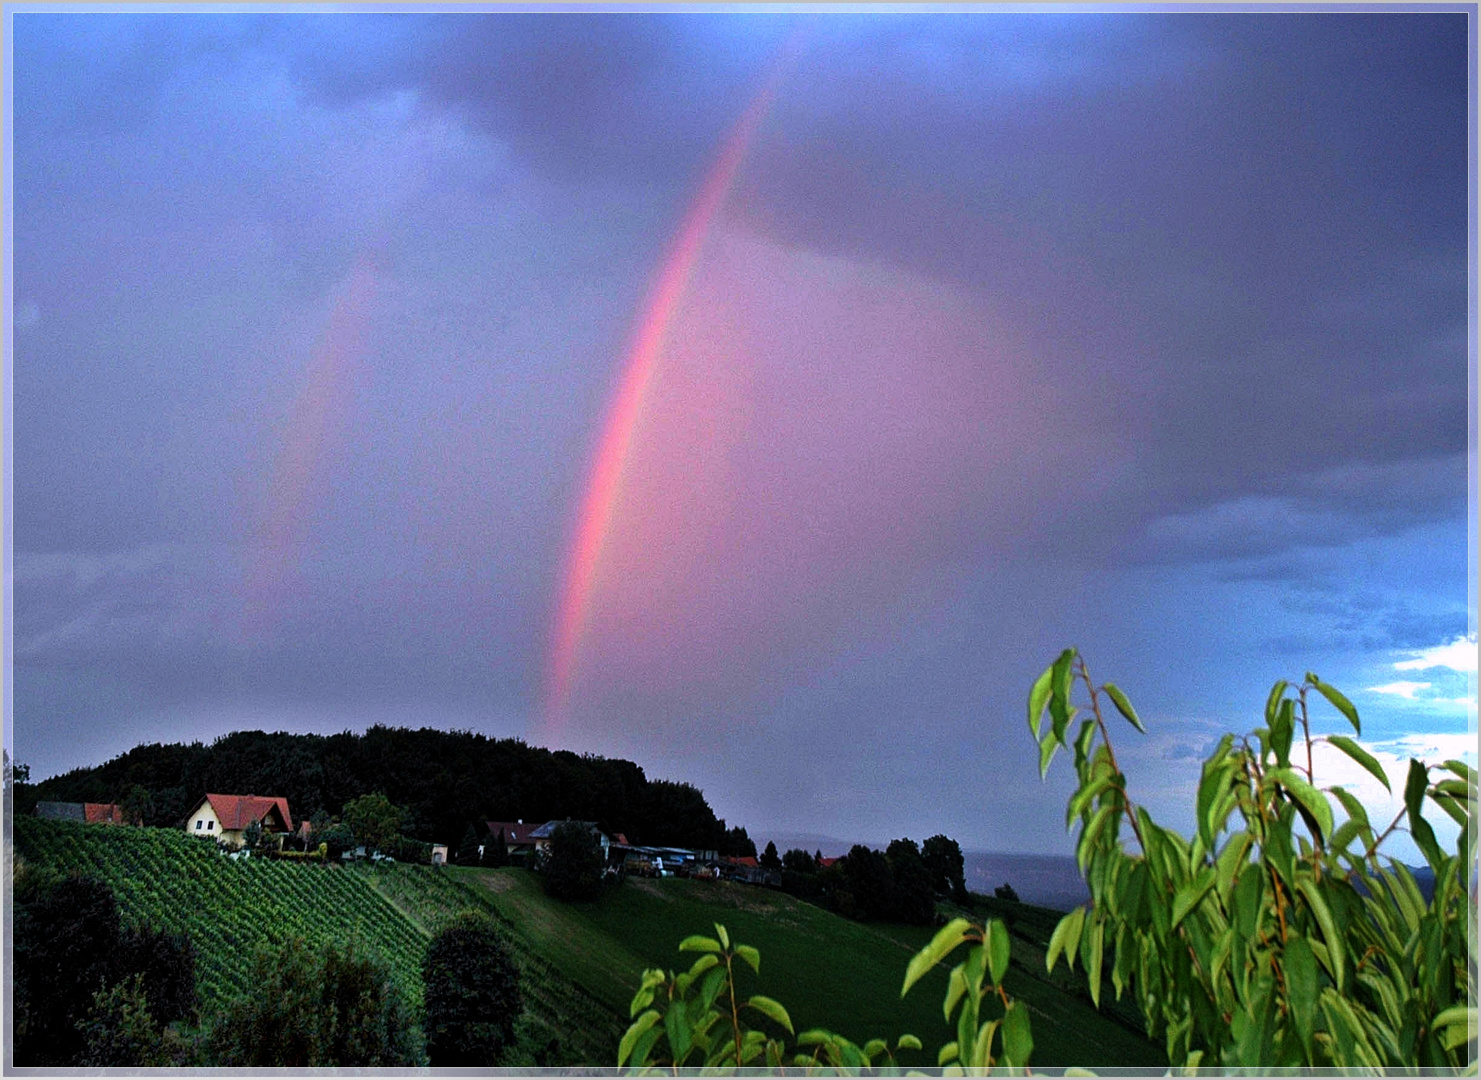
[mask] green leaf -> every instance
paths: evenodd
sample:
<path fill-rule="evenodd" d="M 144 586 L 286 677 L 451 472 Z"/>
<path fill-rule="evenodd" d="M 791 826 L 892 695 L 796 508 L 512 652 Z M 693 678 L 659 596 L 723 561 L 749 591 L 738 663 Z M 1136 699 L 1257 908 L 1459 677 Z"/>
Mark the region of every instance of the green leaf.
<path fill-rule="evenodd" d="M 1203 899 L 1216 883 L 1217 876 L 1212 868 L 1204 867 L 1196 877 L 1178 889 L 1174 898 L 1170 928 L 1174 931 L 1183 920 Z"/>
<path fill-rule="evenodd" d="M 971 924 L 964 918 L 958 917 L 950 921 L 938 931 L 929 944 L 912 958 L 907 967 L 901 994 L 902 999 L 913 984 L 970 936 Z"/>
<path fill-rule="evenodd" d="M 625 1065 L 634 1048 L 637 1039 L 655 1025 L 661 1019 L 658 1011 L 649 1009 L 631 1024 L 621 1039 L 619 1046 L 617 1066 L 621 1068 Z"/>
<path fill-rule="evenodd" d="M 1091 927 L 1084 957 L 1091 996 L 1094 1003 L 1098 1009 L 1101 986 L 1101 967 L 1103 954 L 1104 924 L 1100 918 L 1095 918 Z"/>
<path fill-rule="evenodd" d="M 1040 745 L 1040 766 L 1041 781 L 1047 776 L 1047 769 L 1059 747 L 1059 742 L 1050 730 Z"/>
<path fill-rule="evenodd" d="M 963 965 L 959 964 L 950 972 L 947 991 L 943 1000 L 943 1011 L 945 1020 L 949 1025 L 953 1012 L 968 989 Z"/>
<path fill-rule="evenodd" d="M 1478 773 L 1462 761 L 1454 759 L 1449 759 L 1443 763 L 1443 767 L 1455 774 L 1461 779 L 1474 786 L 1478 783 Z"/>
<path fill-rule="evenodd" d="M 1342 787 L 1334 785 L 1329 790 L 1336 796 L 1343 806 L 1350 819 L 1358 822 L 1365 831 L 1372 832 L 1365 808 L 1362 803 Z"/>
<path fill-rule="evenodd" d="M 1027 1008 L 1022 1002 L 1014 1001 L 1008 1006 L 1002 1021 L 1002 1039 L 1004 1064 L 1010 1067 L 1021 1068 L 1027 1065 L 1034 1046 L 1034 1042 Z"/>
<path fill-rule="evenodd" d="M 1273 724 L 1281 701 L 1289 685 L 1287 681 L 1282 679 L 1277 681 L 1273 686 L 1268 696 L 1265 708 L 1265 717 L 1267 725 Z"/>
<path fill-rule="evenodd" d="M 1306 900 L 1319 926 L 1329 957 L 1329 972 L 1339 993 L 1346 993 L 1346 950 L 1345 941 L 1337 925 L 1317 883 L 1306 877 L 1300 877 L 1294 886 Z"/>
<path fill-rule="evenodd" d="M 679 951 L 693 951 L 719 953 L 722 948 L 720 943 L 713 938 L 700 935 L 692 935 L 684 939 L 679 946 Z"/>
<path fill-rule="evenodd" d="M 1069 968 L 1074 969 L 1084 932 L 1083 928 L 1087 913 L 1086 908 L 1082 905 L 1074 910 L 1063 918 L 1060 925 L 1065 927 L 1065 935 L 1063 947 Z"/>
<path fill-rule="evenodd" d="M 1054 734 L 1063 743 L 1067 726 L 1073 712 L 1070 702 L 1073 674 L 1073 662 L 1075 655 L 1075 649 L 1065 649 L 1052 665 L 1051 694 L 1049 705 Z"/>
<path fill-rule="evenodd" d="M 1009 966 L 1010 954 L 1010 944 L 1008 932 L 1003 923 L 997 920 L 989 920 L 986 926 L 990 977 L 993 984 L 999 986 Z"/>
<path fill-rule="evenodd" d="M 781 1004 L 770 998 L 762 995 L 753 995 L 745 1004 L 761 1013 L 779 1024 L 787 1030 L 790 1035 L 794 1033 L 792 1022 L 786 1010 Z"/>
<path fill-rule="evenodd" d="M 922 1043 L 916 1036 L 909 1034 L 902 1034 L 897 1041 L 896 1050 L 911 1050 L 918 1051 L 922 1049 Z"/>
<path fill-rule="evenodd" d="M 1352 725 L 1356 734 L 1361 736 L 1361 727 L 1357 711 L 1351 702 L 1339 691 L 1334 687 L 1324 682 L 1311 672 L 1307 672 L 1306 679 L 1335 707 L 1345 716 Z"/>
<path fill-rule="evenodd" d="M 1094 848 L 1095 841 L 1106 826 L 1113 813 L 1119 813 L 1119 808 L 1113 805 L 1103 805 L 1096 812 L 1085 827 L 1077 844 L 1077 860 L 1081 874 L 1084 874 Z"/>
<path fill-rule="evenodd" d="M 1428 822 L 1423 819 L 1422 810 L 1423 800 L 1428 783 L 1428 767 L 1416 759 L 1411 759 L 1405 790 L 1405 804 L 1408 811 L 1410 834 L 1438 876 L 1444 859 Z"/>
<path fill-rule="evenodd" d="M 1289 755 L 1294 733 L 1294 702 L 1288 698 L 1279 703 L 1275 719 L 1270 725 L 1270 744 L 1276 758 L 1277 766 L 1283 769 L 1289 767 L 1290 762 Z"/>
<path fill-rule="evenodd" d="M 1320 829 L 1320 838 L 1332 835 L 1333 819 L 1330 806 L 1322 793 L 1294 770 L 1287 768 L 1279 768 L 1268 771 L 1265 778 L 1265 785 L 1277 782 L 1314 818 Z"/>
<path fill-rule="evenodd" d="M 1030 729 L 1036 741 L 1040 741 L 1043 712 L 1051 693 L 1051 680 L 1055 667 L 1052 663 L 1035 681 L 1030 693 L 1028 703 L 1028 721 Z"/>
<path fill-rule="evenodd" d="M 752 946 L 739 944 L 735 948 L 735 954 L 752 967 L 753 971 L 759 974 L 759 965 L 760 961 L 759 950 Z"/>
<path fill-rule="evenodd" d="M 1073 912 L 1065 915 L 1060 919 L 1052 933 L 1046 952 L 1046 971 L 1052 971 L 1061 952 L 1066 952 L 1067 961 L 1073 969 L 1074 950 L 1065 951 L 1070 942 L 1078 943 L 1080 928 L 1076 916 L 1083 920 L 1083 908 L 1078 908 Z"/>
<path fill-rule="evenodd" d="M 706 953 L 696 960 L 687 973 L 691 980 L 696 979 L 705 972 L 719 965 L 719 957 L 713 953 Z"/>
<path fill-rule="evenodd" d="M 730 943 L 726 927 L 716 922 L 715 927 L 721 946 L 726 949 L 730 948 Z"/>
<path fill-rule="evenodd" d="M 683 1009 L 671 1008 L 664 1015 L 666 1033 L 675 1064 L 681 1064 L 692 1047 L 692 1031 Z"/>
<path fill-rule="evenodd" d="M 1325 740 L 1335 746 L 1360 765 L 1381 782 L 1387 790 L 1391 791 L 1389 780 L 1377 760 L 1352 739 L 1344 736 L 1330 735 Z"/>
<path fill-rule="evenodd" d="M 1117 686 L 1111 683 L 1106 683 L 1101 687 L 1111 698 L 1120 714 L 1139 731 L 1145 734 L 1145 728 L 1139 719 L 1127 697 Z"/>
<path fill-rule="evenodd" d="M 1313 1062 L 1312 1041 L 1315 1025 L 1317 1001 L 1320 988 L 1316 958 L 1307 940 L 1298 934 L 1292 934 L 1287 940 L 1283 954 L 1286 993 L 1289 1012 L 1306 1054 L 1306 1064 Z"/>
<path fill-rule="evenodd" d="M 1445 1034 L 1442 1038 L 1442 1043 L 1448 1051 L 1477 1038 L 1477 1008 L 1469 1006 L 1457 1005 L 1445 1009 L 1434 1018 L 1431 1025 L 1432 1029 L 1438 1032 L 1444 1030 Z"/>
<path fill-rule="evenodd" d="M 944 1065 L 958 1057 L 959 1049 L 959 1045 L 955 1040 L 944 1045 L 938 1053 L 938 1067 Z"/>

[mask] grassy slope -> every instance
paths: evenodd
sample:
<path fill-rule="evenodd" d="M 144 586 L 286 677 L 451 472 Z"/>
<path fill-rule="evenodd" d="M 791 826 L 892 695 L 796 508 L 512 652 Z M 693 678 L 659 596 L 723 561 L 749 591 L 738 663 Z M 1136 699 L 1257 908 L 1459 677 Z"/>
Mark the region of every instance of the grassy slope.
<path fill-rule="evenodd" d="M 928 928 L 851 922 L 777 892 L 732 884 L 678 880 L 633 881 L 594 904 L 560 905 L 544 898 L 537 879 L 526 871 L 452 871 L 480 884 L 526 943 L 597 998 L 624 1015 L 642 967 L 685 968 L 694 957 L 678 953 L 676 944 L 688 934 L 705 932 L 717 921 L 726 925 L 733 938 L 761 949 L 762 973 L 754 988 L 786 1004 L 798 1028 L 827 1027 L 857 1041 L 909 1032 L 921 1038 L 926 1050 L 910 1064 L 934 1065 L 938 1047 L 951 1038 L 940 1010 L 947 970 L 938 967 L 902 1001 L 898 993 L 907 961 L 934 933 Z M 1083 975 L 1059 972 L 1043 978 L 1043 950 L 1030 935 L 1014 938 L 1008 989 L 1028 1004 L 1033 1013 L 1037 1046 L 1033 1061 L 1039 1065 L 1152 1066 L 1166 1064 L 1161 1052 L 1136 1031 L 1097 1011 L 1074 989 L 1083 986 Z"/>

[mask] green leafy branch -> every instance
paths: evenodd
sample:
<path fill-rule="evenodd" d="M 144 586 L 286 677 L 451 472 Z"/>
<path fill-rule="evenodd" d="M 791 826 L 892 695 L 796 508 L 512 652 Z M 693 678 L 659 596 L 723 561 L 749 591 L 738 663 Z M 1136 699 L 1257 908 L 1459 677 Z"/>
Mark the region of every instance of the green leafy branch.
<path fill-rule="evenodd" d="M 1476 772 L 1460 761 L 1446 761 L 1432 782 L 1432 765 L 1410 760 L 1403 809 L 1376 835 L 1361 801 L 1338 784 L 1320 788 L 1314 768 L 1314 743 L 1324 740 L 1389 788 L 1388 778 L 1374 756 L 1347 735 L 1313 736 L 1307 702 L 1315 690 L 1361 735 L 1358 711 L 1342 693 L 1309 671 L 1298 688 L 1279 680 L 1266 698 L 1264 724 L 1239 741 L 1227 733 L 1203 765 L 1196 797 L 1196 830 L 1191 840 L 1159 825 L 1130 799 L 1100 707 L 1103 694 L 1138 731 L 1146 731 L 1126 695 L 1111 683 L 1096 686 L 1077 651 L 1068 648 L 1035 681 L 1028 699 L 1028 724 L 1040 748 L 1041 777 L 1061 747 L 1073 746 L 1078 785 L 1067 806 L 1066 827 L 1081 824 L 1075 856 L 1093 897 L 1058 923 L 1045 958 L 1051 970 L 1059 957 L 1082 962 L 1097 1006 L 1106 962 L 1116 994 L 1133 987 L 1151 1035 L 1164 1034 L 1170 1062 L 1186 1066 L 1457 1067 L 1475 1059 L 1475 1007 L 1467 996 L 1470 967 L 1465 929 L 1474 922 Z M 1407 866 L 1379 856 L 1380 847 L 1404 823 L 1436 877 L 1433 898 L 1426 903 Z M 1454 854 L 1443 852 L 1422 812 L 1428 802 L 1461 826 Z M 1070 700 L 1077 683 L 1083 686 L 1091 713 L 1070 743 L 1069 726 L 1080 711 Z M 1291 759 L 1298 719 L 1306 749 L 1304 768 Z M 1128 852 L 1119 833 L 1123 819 L 1131 825 L 1136 847 Z M 1329 797 L 1337 799 L 1347 818 L 1338 826 Z"/>

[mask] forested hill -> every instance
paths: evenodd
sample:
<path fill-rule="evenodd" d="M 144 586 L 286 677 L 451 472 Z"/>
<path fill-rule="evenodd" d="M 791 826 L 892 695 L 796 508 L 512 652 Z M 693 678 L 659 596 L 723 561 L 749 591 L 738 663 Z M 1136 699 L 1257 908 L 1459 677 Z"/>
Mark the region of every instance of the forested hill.
<path fill-rule="evenodd" d="M 76 770 L 18 789 L 18 811 L 25 812 L 38 800 L 77 802 L 122 802 L 138 784 L 150 795 L 146 824 L 169 827 L 177 824 L 205 792 L 286 796 L 296 822 L 320 811 L 338 816 L 347 800 L 379 791 L 411 813 L 407 834 L 424 841 L 457 844 L 470 822 L 571 818 L 597 821 L 609 832 L 622 832 L 633 842 L 729 851 L 727 831 L 699 790 L 688 784 L 648 779 L 636 763 L 529 746 L 517 739 L 492 739 L 476 733 L 374 726 L 363 734 L 347 732 L 329 736 L 248 731 L 229 734 L 210 744 L 143 744 L 100 766 Z"/>

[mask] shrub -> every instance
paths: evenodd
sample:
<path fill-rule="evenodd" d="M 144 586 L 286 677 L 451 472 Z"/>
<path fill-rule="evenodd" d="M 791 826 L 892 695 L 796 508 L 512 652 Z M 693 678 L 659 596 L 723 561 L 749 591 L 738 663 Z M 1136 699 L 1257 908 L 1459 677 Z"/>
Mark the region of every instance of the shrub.
<path fill-rule="evenodd" d="M 213 1065 L 264 1068 L 413 1066 L 424 1064 L 419 1035 L 403 997 L 379 960 L 360 954 L 353 942 L 343 950 L 332 946 L 318 957 L 301 938 L 289 938 L 278 951 L 262 951 L 256 959 L 251 992 L 231 1003 L 214 1024 L 209 1041 Z"/>
<path fill-rule="evenodd" d="M 429 946 L 423 965 L 425 1012 L 424 1028 L 430 1065 L 437 1067 L 497 1065 L 505 1049 L 514 1041 L 514 1027 L 523 1006 L 518 973 L 496 928 L 485 915 L 466 911 L 435 936 Z"/>

